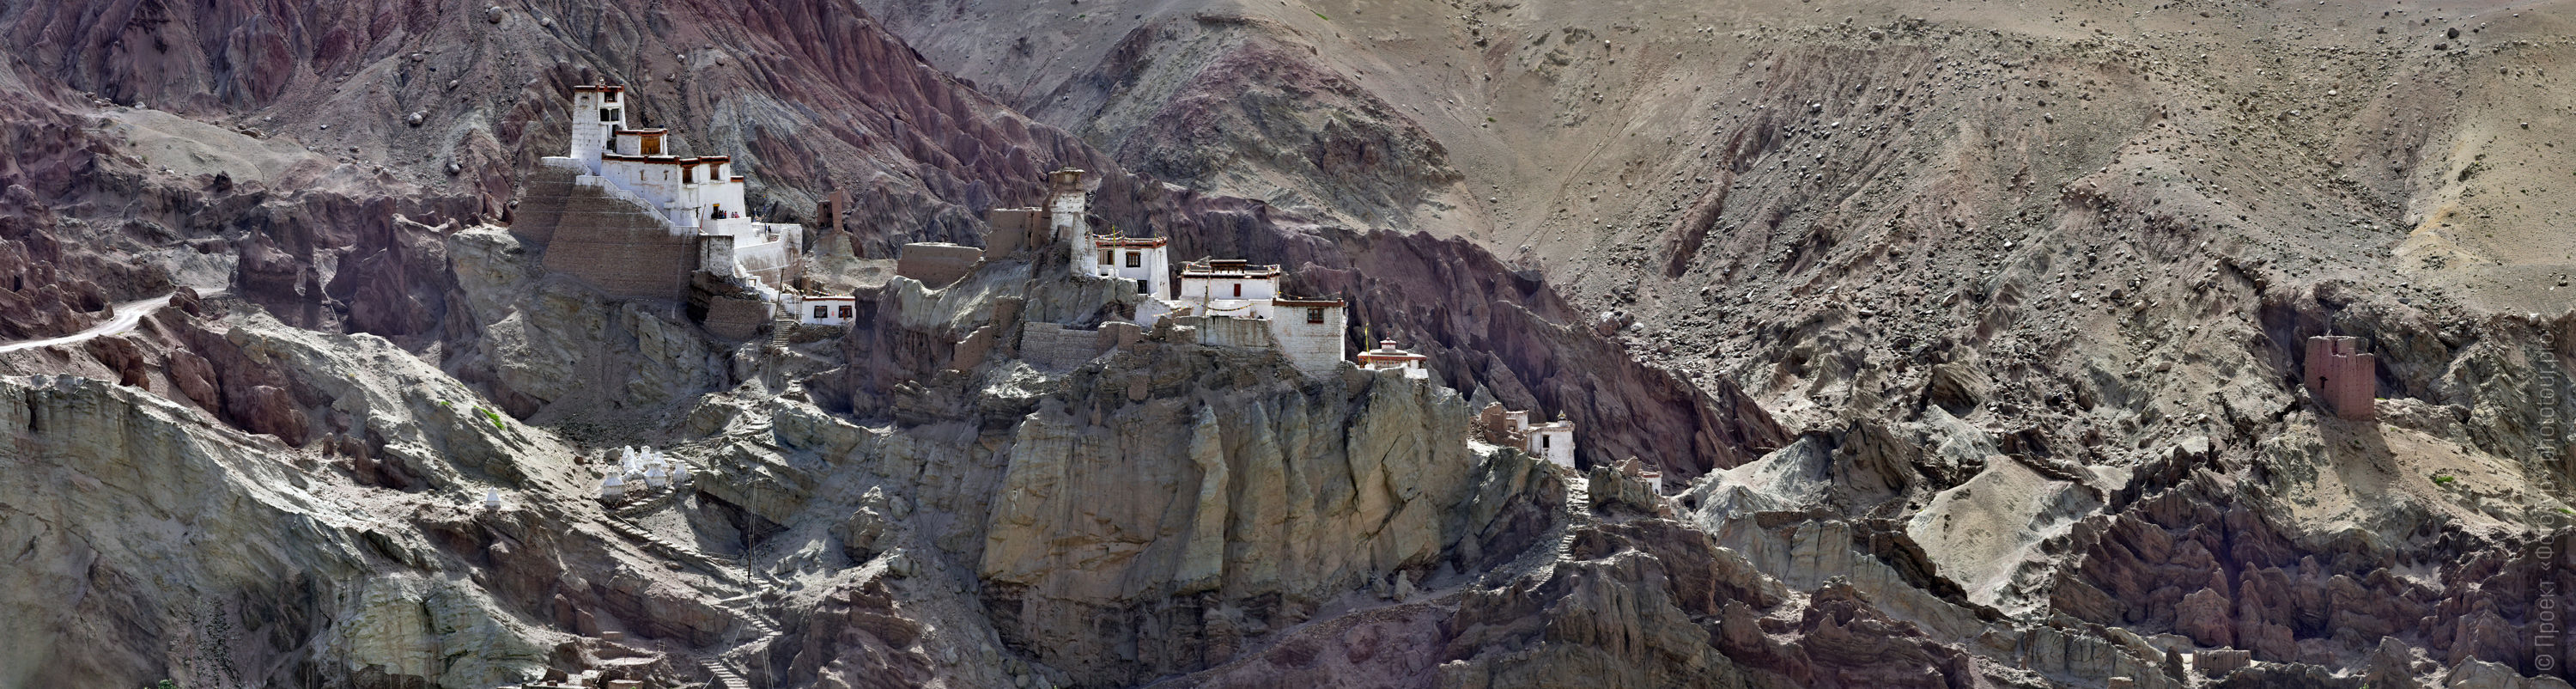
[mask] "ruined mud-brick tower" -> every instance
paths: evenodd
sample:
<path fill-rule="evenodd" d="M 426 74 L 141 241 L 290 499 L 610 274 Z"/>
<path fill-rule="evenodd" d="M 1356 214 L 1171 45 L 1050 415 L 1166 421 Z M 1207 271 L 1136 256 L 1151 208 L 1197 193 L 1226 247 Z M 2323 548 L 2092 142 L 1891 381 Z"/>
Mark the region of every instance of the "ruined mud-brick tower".
<path fill-rule="evenodd" d="M 1081 256 L 1090 249 L 1082 243 L 1088 230 L 1085 226 L 1085 216 L 1087 212 L 1087 193 L 1082 189 L 1083 169 L 1064 168 L 1048 174 L 1049 194 L 1046 207 L 1050 234 L 1055 240 L 1073 242 L 1072 256 Z"/>
<path fill-rule="evenodd" d="M 2361 338 L 2345 336 L 2318 336 L 2307 339 L 2305 350 L 2304 383 L 2311 395 L 2320 402 L 2326 412 L 2346 420 L 2366 420 L 2374 418 L 2374 404 L 2376 388 L 2374 355 L 2361 352 Z"/>

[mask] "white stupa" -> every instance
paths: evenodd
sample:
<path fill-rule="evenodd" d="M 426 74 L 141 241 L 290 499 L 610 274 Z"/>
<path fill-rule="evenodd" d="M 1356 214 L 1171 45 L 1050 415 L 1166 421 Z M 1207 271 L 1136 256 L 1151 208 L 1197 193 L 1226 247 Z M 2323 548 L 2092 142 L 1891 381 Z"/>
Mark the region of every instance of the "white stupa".
<path fill-rule="evenodd" d="M 651 488 L 659 488 L 667 486 L 669 483 L 667 475 L 659 464 L 652 464 L 647 466 L 643 474 L 646 485 Z"/>
<path fill-rule="evenodd" d="M 625 496 L 626 486 L 622 472 L 610 472 L 602 482 L 601 498 L 605 500 L 617 500 Z"/>
<path fill-rule="evenodd" d="M 483 501 L 483 505 L 485 509 L 498 510 L 501 506 L 501 501 L 497 489 L 487 489 Z"/>

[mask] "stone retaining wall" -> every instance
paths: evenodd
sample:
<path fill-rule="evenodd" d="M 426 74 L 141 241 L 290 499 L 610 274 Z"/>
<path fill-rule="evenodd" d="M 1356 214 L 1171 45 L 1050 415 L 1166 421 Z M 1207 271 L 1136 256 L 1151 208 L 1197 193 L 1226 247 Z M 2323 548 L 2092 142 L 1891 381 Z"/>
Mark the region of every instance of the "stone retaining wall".
<path fill-rule="evenodd" d="M 574 172 L 543 167 L 532 174 L 519 198 L 520 204 L 513 214 L 512 232 L 546 246 L 543 263 L 548 270 L 570 274 L 614 297 L 685 298 L 691 274 L 701 266 L 697 237 L 673 235 L 661 221 L 631 203 L 573 183 Z"/>

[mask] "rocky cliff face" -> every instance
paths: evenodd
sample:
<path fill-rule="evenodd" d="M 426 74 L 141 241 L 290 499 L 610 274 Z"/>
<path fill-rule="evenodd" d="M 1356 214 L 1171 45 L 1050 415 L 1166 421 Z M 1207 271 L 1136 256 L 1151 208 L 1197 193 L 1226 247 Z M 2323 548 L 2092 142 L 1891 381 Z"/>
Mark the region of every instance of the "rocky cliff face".
<path fill-rule="evenodd" d="M 368 429 L 328 450 L 296 450 L 274 435 L 253 435 L 217 424 L 186 405 L 112 382 L 71 376 L 18 376 L 0 386 L 16 436 L 7 531 L 32 559 L 10 587 L 14 625 L 9 684 L 19 686 L 125 683 L 142 676 L 183 676 L 204 684 L 314 683 L 375 687 L 407 675 L 457 685 L 508 681 L 544 667 L 552 643 L 512 612 L 505 588 L 464 577 L 491 564 L 482 551 L 460 557 L 441 550 L 422 524 L 456 521 L 505 532 L 550 519 L 466 514 L 461 505 L 487 485 L 511 492 L 570 489 L 574 482 L 560 446 L 472 411 L 477 396 L 379 338 L 314 335 L 257 315 L 231 324 L 224 335 L 251 362 L 311 383 L 326 404 L 285 410 L 323 425 Z M 527 534 L 513 543 L 557 541 L 551 534 Z M 376 376 L 346 377 L 369 366 Z"/>
<path fill-rule="evenodd" d="M 1278 363 L 1221 352 L 1149 347 L 1116 353 L 1096 374 L 1087 370 L 1067 381 L 1068 389 L 1098 392 L 1047 400 L 1012 430 L 1009 457 L 987 522 L 980 566 L 985 600 L 1006 638 L 1091 685 L 1132 684 L 1230 659 L 1276 630 L 1290 628 L 1354 591 L 1405 587 L 1518 551 L 1537 537 L 1532 524 L 1507 519 L 1518 513 L 1546 510 L 1533 483 L 1556 480 L 1525 454 L 1477 454 L 1450 438 L 1465 438 L 1467 409 L 1453 391 L 1400 378 L 1353 372 L 1330 380 L 1304 381 Z"/>

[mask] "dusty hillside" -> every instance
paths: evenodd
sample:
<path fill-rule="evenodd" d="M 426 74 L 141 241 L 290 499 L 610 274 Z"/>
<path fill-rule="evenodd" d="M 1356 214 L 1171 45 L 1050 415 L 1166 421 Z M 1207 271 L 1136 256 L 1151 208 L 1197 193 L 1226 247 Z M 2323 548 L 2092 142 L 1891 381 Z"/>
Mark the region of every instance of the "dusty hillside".
<path fill-rule="evenodd" d="M 2442 532 L 2486 557 L 2510 557 L 2567 533 L 2550 517 L 2567 499 L 2566 378 L 2575 248 L 2564 231 L 2567 111 L 2545 94 L 2566 91 L 2565 5 L 2420 4 L 1758 3 L 1459 3 L 1434 11 L 1391 3 L 1291 3 L 871 4 L 937 63 L 1138 166 L 1375 229 L 1460 236 L 1551 277 L 1640 357 L 1700 379 L 1733 381 L 1829 457 L 1913 463 L 1927 476 L 1852 495 L 1809 494 L 1843 512 L 1898 519 L 1969 599 L 2023 615 L 2063 614 L 2362 674 L 2361 653 L 2413 653 L 2435 666 L 2483 656 L 2546 675 L 2557 654 L 2461 640 L 2469 626 L 2531 630 L 2534 616 L 2440 608 L 2366 614 L 2301 603 L 2298 621 L 2259 622 L 2270 602 L 2468 555 L 2404 545 Z M 2295 383 L 2305 336 L 2359 334 L 2378 352 L 2385 423 L 2355 427 L 2324 419 Z M 2209 560 L 2138 541 L 2135 519 L 2180 534 L 2227 513 L 2260 515 L 2285 554 L 2261 557 L 2211 542 Z M 1361 147 L 1398 160 L 1353 174 L 1322 167 L 1355 132 L 1385 132 Z M 2295 558 L 2324 562 L 2287 591 L 2227 583 Z M 2136 564 L 2219 575 L 2209 584 L 2137 579 Z M 2470 566 L 2415 594 L 2364 586 L 2394 599 L 2451 596 Z M 1164 151 L 1213 141 L 1234 145 L 1179 164 Z M 2018 474 L 2003 456 L 2082 472 Z M 1976 429 L 1953 441 L 1913 425 Z"/>
<path fill-rule="evenodd" d="M 0 543 L 13 543 L 0 686 L 484 687 L 583 672 L 668 686 L 2044 687 L 2331 686 L 2566 687 L 2569 644 L 2548 629 L 2570 574 L 2567 368 L 2576 355 L 2562 137 L 2569 8 L 2315 4 L 1346 2 L 212 3 L 5 2 L 0 174 L 0 343 L 63 335 L 148 311 L 130 331 L 1 353 Z M 601 81 L 630 86 L 638 123 L 673 128 L 681 153 L 736 155 L 763 216 L 815 222 L 817 273 L 864 305 L 850 328 L 744 341 L 715 336 L 673 299 L 615 299 L 542 265 L 546 244 L 510 230 L 534 161 L 565 146 L 568 88 Z M 1072 274 L 1058 245 L 994 257 L 946 288 L 882 274 L 903 242 L 985 242 L 984 210 L 1036 202 L 1047 169 L 1090 169 L 1097 222 L 1171 238 L 1178 257 L 1239 256 L 1287 265 L 1299 290 L 1351 299 L 1351 345 L 1391 336 L 1429 357 L 1430 382 L 1361 373 L 1303 377 L 1274 356 L 1200 344 L 1172 328 L 1071 363 L 1017 332 L 1098 326 L 1133 308 L 1116 283 Z M 2378 357 L 2376 419 L 2335 419 L 2298 385 L 2308 335 L 2357 334 Z M 1564 414 L 1580 428 L 1582 472 L 1472 440 L 1469 413 L 1486 402 Z M 598 467 L 624 446 L 659 447 L 699 475 L 623 502 L 598 502 Z M 1663 471 L 1663 491 L 1609 465 L 1633 457 Z M 834 190 L 854 199 L 841 218 L 807 217 Z"/>
<path fill-rule="evenodd" d="M 1797 234 L 1820 224 L 1842 245 L 1862 228 L 1972 191 L 1979 207 L 1943 210 L 1982 229 L 2053 208 L 2061 187 L 2086 179 L 2128 179 L 2164 167 L 2150 198 L 2240 203 L 2241 225 L 2302 236 L 2299 251 L 2337 248 L 2360 268 L 2399 268 L 2508 302 L 2506 276 L 2576 259 L 2562 234 L 2543 230 L 2556 210 L 2511 200 L 2545 196 L 2567 123 L 2543 95 L 2561 87 L 2549 70 L 2567 59 L 2563 7 L 2296 5 L 2260 8 L 2179 3 L 2144 9 L 2084 3 L 1963 2 L 1901 8 L 1872 3 L 1617 4 L 1096 2 L 1088 5 L 940 2 L 871 5 L 937 63 L 1044 121 L 1071 129 L 1136 165 L 1257 198 L 1296 199 L 1360 224 L 1473 236 L 1505 252 L 1528 246 L 1552 265 L 1717 264 L 1673 244 L 1676 224 Z M 1311 178 L 1337 145 L 1356 146 L 1375 163 L 1350 173 L 1393 186 L 1376 198 L 1331 195 L 1358 180 Z M 1196 157 L 1235 164 L 1176 165 L 1161 152 L 1208 145 Z M 2223 226 L 2232 214 L 2194 207 L 2194 225 Z M 2385 261 L 2392 242 L 2413 255 Z M 1275 161 L 1289 151 L 1312 165 Z M 2423 260 L 2436 249 L 2461 259 Z"/>

